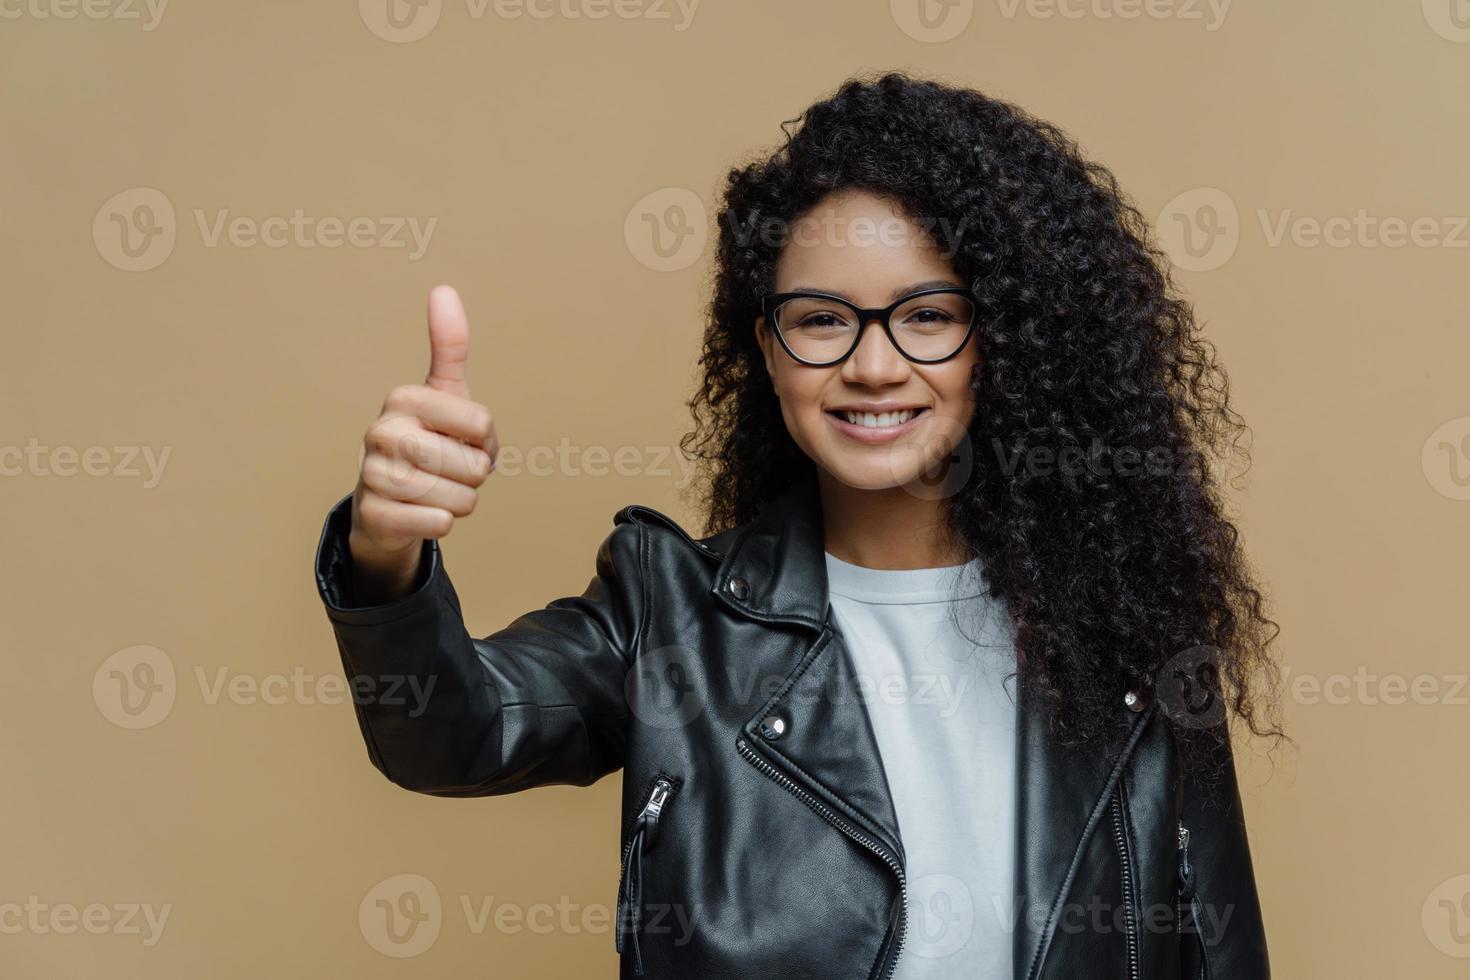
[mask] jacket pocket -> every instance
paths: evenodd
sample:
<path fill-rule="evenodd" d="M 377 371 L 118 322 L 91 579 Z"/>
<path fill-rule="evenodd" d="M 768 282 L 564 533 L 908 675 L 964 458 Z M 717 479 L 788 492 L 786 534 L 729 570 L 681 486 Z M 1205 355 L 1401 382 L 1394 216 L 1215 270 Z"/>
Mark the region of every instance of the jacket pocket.
<path fill-rule="evenodd" d="M 1182 980 L 1209 980 L 1210 974 L 1204 939 L 1201 932 L 1202 916 L 1196 892 L 1197 880 L 1188 855 L 1190 832 L 1181 821 L 1178 825 L 1178 884 L 1176 900 L 1176 925 L 1179 936 L 1179 943 Z"/>
<path fill-rule="evenodd" d="M 621 955 L 630 940 L 635 974 L 643 975 L 639 937 L 642 927 L 643 897 L 643 865 L 645 854 L 655 846 L 668 804 L 682 784 L 682 780 L 660 771 L 650 782 L 643 798 L 643 803 L 628 828 L 623 848 L 615 923 L 615 947 Z"/>

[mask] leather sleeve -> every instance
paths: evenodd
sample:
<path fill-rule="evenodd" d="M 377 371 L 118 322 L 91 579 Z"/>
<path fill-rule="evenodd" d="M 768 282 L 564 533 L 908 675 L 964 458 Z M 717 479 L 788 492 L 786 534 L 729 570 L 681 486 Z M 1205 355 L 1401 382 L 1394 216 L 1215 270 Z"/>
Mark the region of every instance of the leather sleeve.
<path fill-rule="evenodd" d="M 1181 947 L 1184 980 L 1269 980 L 1269 966 L 1266 939 L 1232 750 L 1227 742 L 1208 764 L 1187 772 L 1182 781 L 1181 820 L 1190 833 L 1181 859 L 1181 876 L 1185 885 Z"/>
<path fill-rule="evenodd" d="M 360 728 L 372 763 L 395 785 L 435 796 L 496 796 L 544 784 L 587 785 L 622 766 L 628 708 L 623 685 L 646 623 L 641 562 L 642 528 L 636 521 L 617 520 L 596 554 L 595 574 L 581 596 L 558 598 L 480 640 L 470 637 L 437 540 L 425 541 L 425 568 L 414 591 L 387 604 L 357 605 L 351 593 L 350 493 L 334 504 L 325 521 L 315 560 L 317 587 L 332 625 Z"/>

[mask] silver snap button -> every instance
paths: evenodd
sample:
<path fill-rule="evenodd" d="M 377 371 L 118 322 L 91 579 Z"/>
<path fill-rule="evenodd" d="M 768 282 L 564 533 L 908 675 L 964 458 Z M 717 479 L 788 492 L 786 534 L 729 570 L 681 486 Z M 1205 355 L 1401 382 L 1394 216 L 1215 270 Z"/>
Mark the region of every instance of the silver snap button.
<path fill-rule="evenodd" d="M 730 579 L 727 586 L 730 593 L 738 599 L 744 600 L 749 596 L 749 585 L 745 579 L 737 576 Z"/>
<path fill-rule="evenodd" d="M 762 736 L 768 740 L 774 740 L 779 738 L 785 733 L 787 726 L 786 720 L 781 715 L 773 713 L 762 719 L 759 726 Z"/>

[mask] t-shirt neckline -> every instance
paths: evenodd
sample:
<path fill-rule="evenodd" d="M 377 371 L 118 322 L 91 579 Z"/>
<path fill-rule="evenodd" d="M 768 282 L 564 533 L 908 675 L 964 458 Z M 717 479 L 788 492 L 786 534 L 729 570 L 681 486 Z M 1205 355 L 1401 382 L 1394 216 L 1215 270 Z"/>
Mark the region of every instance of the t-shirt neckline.
<path fill-rule="evenodd" d="M 959 565 L 911 569 L 875 569 L 849 563 L 825 551 L 829 593 L 862 602 L 884 604 L 912 604 L 970 598 L 984 594 L 985 589 L 981 574 L 981 560 L 976 558 Z"/>

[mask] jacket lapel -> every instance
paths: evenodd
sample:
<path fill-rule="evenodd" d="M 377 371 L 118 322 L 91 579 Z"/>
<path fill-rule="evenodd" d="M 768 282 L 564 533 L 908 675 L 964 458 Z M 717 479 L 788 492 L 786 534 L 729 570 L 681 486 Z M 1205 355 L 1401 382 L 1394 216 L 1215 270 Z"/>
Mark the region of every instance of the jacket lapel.
<path fill-rule="evenodd" d="M 879 840 L 902 862 L 902 842 L 883 764 L 850 658 L 830 626 L 821 503 L 813 472 L 790 485 L 734 537 L 717 573 L 712 591 L 730 610 L 760 622 L 805 627 L 806 639 L 792 647 L 783 682 L 744 726 L 743 733 L 791 780 Z M 1018 684 L 1015 889 L 1014 980 L 1040 980 L 1057 918 L 1088 842 L 1105 815 L 1107 801 L 1154 707 L 1137 712 L 1119 704 L 1117 737 L 1061 746 L 1051 734 L 1048 714 L 1028 701 L 1024 684 Z M 761 738 L 760 725 L 777 714 L 786 726 L 777 739 Z"/>
<path fill-rule="evenodd" d="M 828 596 L 820 500 L 814 475 L 792 484 L 734 539 L 718 571 L 712 591 L 727 606 L 741 615 L 766 623 L 805 627 L 784 660 L 769 666 L 786 676 L 743 726 L 743 736 L 800 787 L 880 843 L 902 864 L 903 854 L 897 822 L 880 754 L 850 658 L 827 620 Z M 784 729 L 774 740 L 762 735 L 762 722 L 778 716 Z"/>
<path fill-rule="evenodd" d="M 1028 703 L 1025 685 L 1018 685 L 1015 911 L 1013 954 L 1015 980 L 1036 980 L 1049 974 L 1044 970 L 1059 914 L 1087 846 L 1105 816 L 1107 804 L 1143 730 L 1155 709 L 1153 703 L 1136 712 L 1120 704 L 1116 736 L 1063 746 L 1052 735 L 1047 712 Z"/>

